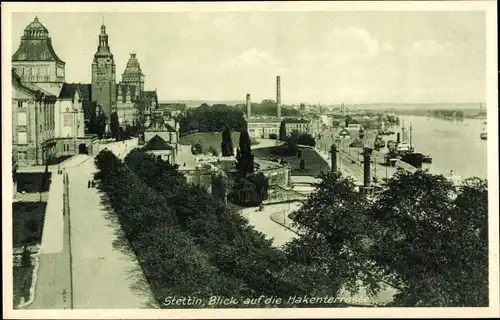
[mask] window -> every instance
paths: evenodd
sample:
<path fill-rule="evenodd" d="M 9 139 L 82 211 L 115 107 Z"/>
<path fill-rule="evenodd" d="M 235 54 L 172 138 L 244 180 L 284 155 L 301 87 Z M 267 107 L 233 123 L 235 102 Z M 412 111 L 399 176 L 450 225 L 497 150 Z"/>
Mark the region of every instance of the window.
<path fill-rule="evenodd" d="M 23 106 L 23 102 L 22 101 L 18 101 L 17 104 L 18 104 L 18 108 L 22 108 Z"/>
<path fill-rule="evenodd" d="M 26 126 L 27 122 L 27 120 L 26 113 L 24 112 L 19 112 L 18 115 L 18 121 L 17 125 L 20 126 Z"/>
<path fill-rule="evenodd" d="M 26 160 L 26 151 L 19 151 L 18 154 L 18 160 Z"/>
<path fill-rule="evenodd" d="M 27 133 L 25 132 L 18 132 L 18 144 L 27 144 Z"/>

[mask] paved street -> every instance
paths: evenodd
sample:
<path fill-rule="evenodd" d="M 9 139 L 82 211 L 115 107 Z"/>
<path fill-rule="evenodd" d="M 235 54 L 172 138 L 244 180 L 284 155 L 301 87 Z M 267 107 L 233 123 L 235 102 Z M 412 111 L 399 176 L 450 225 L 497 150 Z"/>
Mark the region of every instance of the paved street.
<path fill-rule="evenodd" d="M 69 181 L 69 194 L 73 267 L 73 281 L 74 309 L 97 309 L 104 308 L 113 309 L 154 308 L 156 305 L 148 284 L 143 275 L 134 253 L 130 249 L 128 243 L 124 237 L 118 222 L 110 212 L 102 193 L 96 188 L 87 188 L 87 184 L 96 170 L 93 161 L 89 159 L 77 167 L 68 169 Z M 120 142 L 104 146 L 123 159 L 127 151 L 133 148 L 137 141 L 128 142 L 125 143 Z"/>
<path fill-rule="evenodd" d="M 292 239 L 297 236 L 295 233 L 273 221 L 272 222 L 271 215 L 273 213 L 288 210 L 290 204 L 276 204 L 274 205 L 265 205 L 263 211 L 258 211 L 258 208 L 248 208 L 241 210 L 241 214 L 248 219 L 250 224 L 254 226 L 259 231 L 265 234 L 269 238 L 273 238 L 273 243 L 276 247 L 280 247 Z M 300 204 L 298 203 L 291 203 L 290 208 L 292 211 L 298 209 Z"/>

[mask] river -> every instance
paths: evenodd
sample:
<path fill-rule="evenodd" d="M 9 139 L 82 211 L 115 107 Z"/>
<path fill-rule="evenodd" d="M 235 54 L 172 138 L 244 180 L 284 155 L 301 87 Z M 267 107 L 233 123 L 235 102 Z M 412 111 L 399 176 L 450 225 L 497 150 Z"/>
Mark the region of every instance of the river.
<path fill-rule="evenodd" d="M 412 130 L 412 144 L 417 152 L 432 156 L 432 164 L 423 164 L 423 168 L 433 173 L 440 174 L 449 175 L 451 170 L 453 170 L 454 175 L 464 178 L 476 176 L 482 178 L 487 178 L 487 141 L 479 138 L 482 129 L 482 125 L 485 119 L 472 118 L 466 118 L 462 120 L 450 120 L 432 117 L 422 116 L 400 116 L 400 125 L 390 127 L 390 131 L 401 132 L 402 123 L 408 130 L 411 122 Z M 320 148 L 331 145 L 331 141 L 330 134 L 323 134 L 320 143 Z M 383 136 L 383 140 L 396 140 L 396 134 L 389 136 Z"/>
<path fill-rule="evenodd" d="M 449 120 L 431 117 L 421 116 L 400 116 L 400 126 L 404 125 L 408 129 L 411 122 L 412 130 L 412 143 L 416 151 L 421 153 L 430 155 L 432 158 L 432 164 L 424 164 L 423 168 L 428 168 L 430 172 L 437 173 L 448 174 L 452 170 L 457 175 L 463 178 L 476 176 L 483 178 L 487 178 L 487 141 L 479 138 L 481 132 L 484 119 L 475 119 Z M 397 127 L 394 127 L 390 130 L 398 132 Z M 386 141 L 391 138 L 385 137 Z"/>

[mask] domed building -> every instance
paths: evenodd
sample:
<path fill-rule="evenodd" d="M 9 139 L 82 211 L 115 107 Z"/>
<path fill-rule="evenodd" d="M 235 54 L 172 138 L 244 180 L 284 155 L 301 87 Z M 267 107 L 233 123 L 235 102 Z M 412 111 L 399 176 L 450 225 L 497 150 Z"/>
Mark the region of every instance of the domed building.
<path fill-rule="evenodd" d="M 33 22 L 27 25 L 21 38 L 20 45 L 12 57 L 12 66 L 16 73 L 20 78 L 22 82 L 32 83 L 46 91 L 54 95 L 58 95 L 65 80 L 65 63 L 56 53 L 52 45 L 52 41 L 47 30 L 40 22 L 36 16 Z"/>
<path fill-rule="evenodd" d="M 25 28 L 18 48 L 12 56 L 12 80 L 13 104 L 12 117 L 19 120 L 13 122 L 13 159 L 19 161 L 19 165 L 42 165 L 53 159 L 70 156 L 79 153 L 92 153 L 97 150 L 95 136 L 85 134 L 85 104 L 90 100 L 90 91 L 88 85 L 65 83 L 65 63 L 56 53 L 47 29 L 36 16 L 33 21 Z"/>

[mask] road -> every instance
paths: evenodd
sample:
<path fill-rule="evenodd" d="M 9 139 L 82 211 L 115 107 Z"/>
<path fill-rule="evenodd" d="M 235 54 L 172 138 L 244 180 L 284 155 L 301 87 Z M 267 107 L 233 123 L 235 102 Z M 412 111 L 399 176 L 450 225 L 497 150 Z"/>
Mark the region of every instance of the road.
<path fill-rule="evenodd" d="M 289 206 L 288 204 L 274 204 L 272 205 L 265 205 L 263 211 L 258 211 L 258 208 L 246 208 L 240 211 L 242 215 L 248 219 L 250 224 L 254 226 L 256 230 L 260 231 L 268 237 L 273 239 L 273 246 L 280 247 L 292 239 L 297 236 L 295 233 L 271 220 L 271 213 L 288 210 Z M 291 203 L 289 208 L 293 211 L 299 208 L 299 203 Z"/>
<path fill-rule="evenodd" d="M 136 258 L 124 236 L 118 221 L 107 204 L 105 195 L 96 188 L 88 188 L 87 185 L 96 170 L 93 160 L 89 159 L 77 167 L 67 169 L 69 177 L 69 195 L 73 268 L 73 300 L 75 309 L 122 309 L 157 308 L 156 303 Z M 104 146 L 122 159 L 137 144 L 136 140 L 131 142 L 108 144 Z"/>
<path fill-rule="evenodd" d="M 64 164 L 65 171 L 68 175 L 69 185 L 68 191 L 69 211 L 63 218 L 57 216 L 57 210 L 49 210 L 47 219 L 39 257 L 39 266 L 35 291 L 35 299 L 28 309 L 119 309 L 159 308 L 135 256 L 124 237 L 119 224 L 106 204 L 104 195 L 96 188 L 87 188 L 87 184 L 96 170 L 92 156 L 79 155 Z M 101 150 L 107 148 L 122 159 L 137 145 L 137 139 L 125 143 L 119 142 L 101 146 Z M 57 186 L 58 179 L 62 179 L 62 175 L 54 175 L 53 187 Z M 50 189 L 54 192 L 58 191 L 61 198 L 63 190 Z"/>

